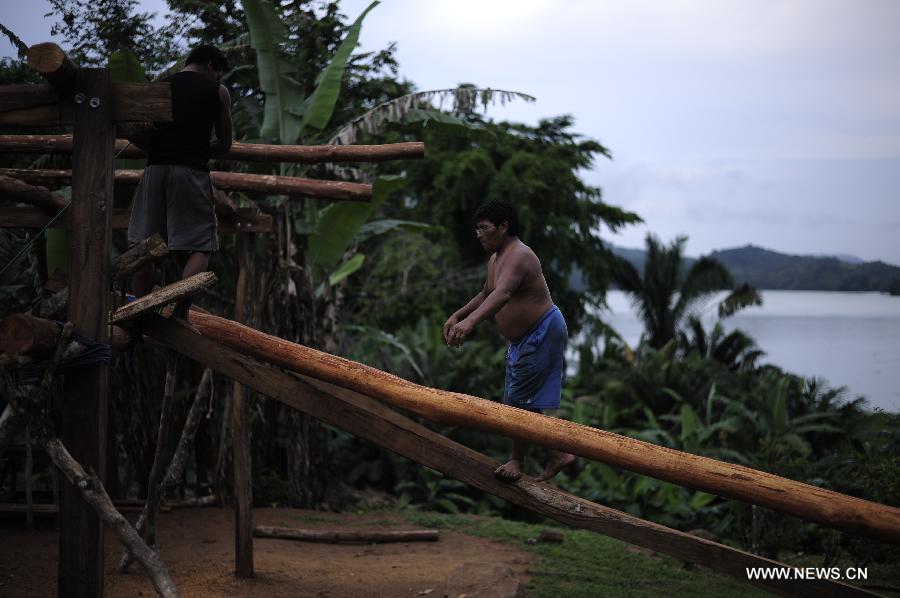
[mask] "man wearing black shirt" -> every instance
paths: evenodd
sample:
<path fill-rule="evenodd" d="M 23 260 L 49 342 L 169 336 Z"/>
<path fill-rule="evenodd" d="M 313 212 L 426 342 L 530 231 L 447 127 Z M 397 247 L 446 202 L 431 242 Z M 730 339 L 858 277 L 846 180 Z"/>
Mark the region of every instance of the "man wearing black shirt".
<path fill-rule="evenodd" d="M 157 232 L 165 239 L 170 250 L 184 257 L 182 279 L 207 270 L 211 252 L 218 250 L 217 225 L 208 166 L 210 157 L 227 152 L 231 147 L 232 127 L 229 91 L 218 82 L 228 66 L 224 53 L 212 46 L 204 45 L 193 49 L 188 56 L 183 70 L 167 78 L 172 88 L 173 121 L 157 125 L 147 148 L 148 160 L 134 200 L 128 232 L 128 242 L 139 242 Z M 152 273 L 148 267 L 134 276 L 134 293 L 139 296 L 149 291 Z M 190 327 L 188 316 L 190 298 L 177 303 L 172 318 Z M 213 128 L 216 134 L 216 143 L 210 143 Z"/>

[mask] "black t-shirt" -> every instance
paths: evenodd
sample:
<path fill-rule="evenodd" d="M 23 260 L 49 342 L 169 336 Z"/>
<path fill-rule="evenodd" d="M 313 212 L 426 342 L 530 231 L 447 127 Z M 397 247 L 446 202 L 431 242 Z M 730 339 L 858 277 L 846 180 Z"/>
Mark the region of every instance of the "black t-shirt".
<path fill-rule="evenodd" d="M 219 83 L 212 81 L 197 72 L 182 71 L 167 78 L 171 85 L 173 112 L 173 122 L 157 123 L 147 161 L 147 165 L 181 165 L 208 171 L 209 149 L 212 130 L 219 111 Z"/>

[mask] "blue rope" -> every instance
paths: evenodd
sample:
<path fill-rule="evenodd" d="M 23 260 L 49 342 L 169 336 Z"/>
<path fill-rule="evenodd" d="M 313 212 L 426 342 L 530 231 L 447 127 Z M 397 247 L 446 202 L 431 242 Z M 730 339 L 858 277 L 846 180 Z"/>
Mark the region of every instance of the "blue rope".
<path fill-rule="evenodd" d="M 65 373 L 95 367 L 101 365 L 108 365 L 111 361 L 112 354 L 111 345 L 94 341 L 77 333 L 73 333 L 72 338 L 87 349 L 76 356 L 62 359 L 57 367 L 57 371 Z M 21 364 L 17 371 L 17 382 L 18 386 L 39 384 L 46 369 L 51 363 L 50 359 Z M 64 323 L 56 321 L 60 324 Z"/>

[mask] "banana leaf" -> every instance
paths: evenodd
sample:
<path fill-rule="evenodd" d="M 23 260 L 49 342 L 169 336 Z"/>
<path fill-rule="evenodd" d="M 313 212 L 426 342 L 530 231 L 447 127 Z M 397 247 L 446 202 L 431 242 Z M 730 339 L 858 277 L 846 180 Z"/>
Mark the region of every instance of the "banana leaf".
<path fill-rule="evenodd" d="M 300 117 L 289 112 L 288 108 L 302 106 L 305 96 L 302 86 L 289 76 L 293 71 L 292 67 L 281 55 L 279 45 L 284 41 L 285 27 L 279 18 L 274 5 L 264 0 L 244 0 L 243 6 L 250 32 L 251 45 L 256 51 L 261 91 L 265 93 L 265 101 L 263 121 L 260 131 L 260 138 L 266 141 L 287 144 L 295 143 L 302 126 Z"/>
<path fill-rule="evenodd" d="M 379 177 L 374 183 L 372 200 L 368 203 L 353 203 L 347 202 L 335 203 L 322 210 L 313 232 L 308 241 L 307 263 L 328 272 L 333 270 L 355 237 L 374 211 L 386 198 L 390 193 L 402 187 L 406 182 L 405 178 L 399 176 Z"/>
<path fill-rule="evenodd" d="M 321 130 L 326 127 L 333 113 L 341 88 L 341 84 L 346 67 L 352 52 L 357 47 L 362 22 L 367 14 L 381 2 L 376 0 L 369 5 L 349 28 L 347 35 L 336 52 L 330 64 L 318 78 L 316 87 L 303 111 L 301 128 L 311 127 Z"/>

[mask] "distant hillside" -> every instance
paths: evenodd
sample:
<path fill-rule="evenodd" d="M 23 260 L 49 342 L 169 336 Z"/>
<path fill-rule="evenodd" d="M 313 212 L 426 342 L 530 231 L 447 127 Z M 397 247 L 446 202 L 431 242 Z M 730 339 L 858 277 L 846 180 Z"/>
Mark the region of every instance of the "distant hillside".
<path fill-rule="evenodd" d="M 824 257 L 789 255 L 749 245 L 745 247 L 715 251 L 710 256 L 724 264 L 729 270 L 737 283 L 746 282 L 758 289 L 785 290 L 873 291 L 886 292 L 900 296 L 900 268 L 880 261 L 852 263 L 851 256 Z M 645 250 L 620 248 L 613 246 L 612 251 L 634 264 L 642 272 L 645 259 Z M 688 267 L 693 260 L 687 258 L 684 266 Z"/>

